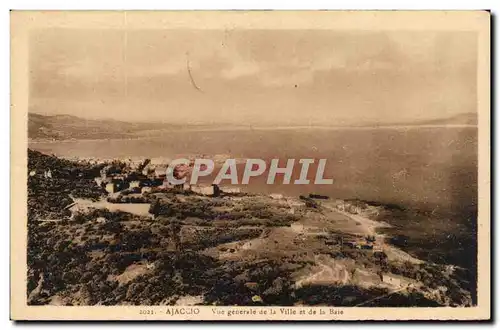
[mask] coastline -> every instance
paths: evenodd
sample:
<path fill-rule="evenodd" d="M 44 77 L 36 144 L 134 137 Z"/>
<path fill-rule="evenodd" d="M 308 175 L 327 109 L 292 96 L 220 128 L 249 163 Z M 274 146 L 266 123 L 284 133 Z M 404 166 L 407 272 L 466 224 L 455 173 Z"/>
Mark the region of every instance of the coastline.
<path fill-rule="evenodd" d="M 460 124 L 446 124 L 444 125 L 391 125 L 369 126 L 288 126 L 274 126 L 270 127 L 262 126 L 225 127 L 203 128 L 189 128 L 175 129 L 155 130 L 153 134 L 148 134 L 144 136 L 139 136 L 143 131 L 139 131 L 132 134 L 137 136 L 114 138 L 103 138 L 87 139 L 83 138 L 63 139 L 35 139 L 29 138 L 28 144 L 55 143 L 84 142 L 115 141 L 140 140 L 145 140 L 153 138 L 161 138 L 163 134 L 189 132 L 213 132 L 236 131 L 271 131 L 316 130 L 348 131 L 353 130 L 376 130 L 380 129 L 397 130 L 404 130 L 427 129 L 439 128 L 443 129 L 450 128 L 473 128 L 477 129 L 478 125 Z"/>

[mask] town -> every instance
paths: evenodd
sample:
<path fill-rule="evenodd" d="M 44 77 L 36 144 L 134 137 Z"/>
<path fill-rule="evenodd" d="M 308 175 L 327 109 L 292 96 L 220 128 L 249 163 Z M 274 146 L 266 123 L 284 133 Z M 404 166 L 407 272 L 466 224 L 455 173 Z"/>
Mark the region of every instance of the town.
<path fill-rule="evenodd" d="M 127 189 L 136 193 L 150 191 L 154 188 L 162 190 L 175 189 L 202 189 L 197 185 L 199 177 L 210 176 L 216 167 L 212 159 L 175 159 L 167 165 L 152 165 L 150 159 L 146 159 L 135 167 L 127 166 L 122 163 L 114 162 L 105 166 L 101 171 L 101 176 L 96 179 L 97 184 L 105 188 L 108 193 L 113 193 Z M 222 165 L 212 184 L 212 188 L 205 187 L 201 190 L 216 189 L 211 193 L 216 193 L 217 187 L 224 180 L 228 180 L 234 185 L 240 184 L 238 177 L 237 163 L 236 159 L 226 159 Z M 269 167 L 267 180 L 267 184 L 274 184 L 277 174 L 283 174 L 283 184 L 290 184 L 296 159 L 287 160 L 286 167 L 278 167 L 279 159 L 273 159 Z M 248 159 L 245 164 L 242 177 L 241 184 L 248 184 L 251 177 L 255 177 L 263 174 L 267 168 L 266 161 L 259 159 Z M 302 164 L 300 171 L 300 177 L 292 184 L 309 184 L 308 174 L 310 165 L 314 163 L 315 159 L 300 159 L 298 163 Z M 323 179 L 326 163 L 326 159 L 320 159 L 318 165 L 315 177 L 314 184 L 333 184 L 333 179 Z"/>

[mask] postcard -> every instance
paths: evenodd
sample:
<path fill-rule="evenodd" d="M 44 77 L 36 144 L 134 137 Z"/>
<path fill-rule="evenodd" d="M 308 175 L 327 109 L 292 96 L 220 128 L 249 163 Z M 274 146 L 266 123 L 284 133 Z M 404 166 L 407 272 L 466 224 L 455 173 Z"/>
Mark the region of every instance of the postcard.
<path fill-rule="evenodd" d="M 486 11 L 11 11 L 11 318 L 15 320 L 159 320 L 222 321 L 305 320 L 309 321 L 372 320 L 490 320 L 490 13 Z"/>

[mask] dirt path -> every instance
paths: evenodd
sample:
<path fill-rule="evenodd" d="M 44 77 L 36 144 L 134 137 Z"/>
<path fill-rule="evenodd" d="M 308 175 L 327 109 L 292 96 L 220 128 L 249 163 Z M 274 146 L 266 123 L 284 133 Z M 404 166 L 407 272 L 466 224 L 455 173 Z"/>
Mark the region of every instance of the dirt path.
<path fill-rule="evenodd" d="M 315 260 L 316 264 L 319 269 L 311 274 L 304 277 L 296 281 L 295 286 L 297 289 L 305 285 L 324 284 L 344 284 L 348 283 L 350 278 L 349 273 L 346 268 L 342 263 L 337 262 L 333 259 L 329 257 L 316 255 Z"/>
<path fill-rule="evenodd" d="M 326 215 L 331 217 L 337 214 L 342 215 L 351 220 L 352 230 L 357 233 L 367 235 L 384 236 L 377 233 L 376 229 L 379 228 L 388 227 L 388 224 L 372 220 L 368 218 L 361 215 L 349 213 L 338 209 L 334 206 L 326 202 L 321 205 L 331 213 Z"/>
<path fill-rule="evenodd" d="M 386 235 L 377 233 L 377 228 L 391 227 L 387 223 L 375 221 L 363 216 L 342 211 L 327 203 L 322 205 L 332 213 L 326 216 L 332 217 L 336 214 L 340 214 L 350 219 L 351 219 L 351 225 L 343 228 L 347 232 L 357 234 L 374 236 L 390 260 L 408 261 L 414 263 L 422 263 L 423 261 L 413 257 L 399 248 L 386 243 Z"/>

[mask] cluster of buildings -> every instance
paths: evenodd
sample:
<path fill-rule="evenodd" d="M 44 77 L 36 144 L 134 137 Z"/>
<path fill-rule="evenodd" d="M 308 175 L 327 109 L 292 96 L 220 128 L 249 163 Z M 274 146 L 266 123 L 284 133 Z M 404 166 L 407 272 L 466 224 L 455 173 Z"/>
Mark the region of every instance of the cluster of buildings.
<path fill-rule="evenodd" d="M 125 191 L 132 193 L 142 193 L 154 191 L 163 191 L 175 190 L 182 191 L 189 190 L 202 195 L 216 195 L 221 191 L 217 185 L 206 186 L 198 185 L 191 185 L 187 183 L 179 185 L 172 185 L 167 178 L 167 174 L 170 169 L 166 164 L 151 164 L 150 160 L 146 159 L 137 166 L 128 165 L 124 163 L 116 162 L 107 165 L 100 171 L 100 177 L 95 178 L 96 183 L 103 188 L 110 194 L 113 194 Z M 223 192 L 233 192 L 229 187 Z"/>
<path fill-rule="evenodd" d="M 167 170 L 167 166 L 157 166 L 155 167 L 149 166 L 149 160 L 145 159 L 136 169 L 123 163 L 113 163 L 105 166 L 100 172 L 100 177 L 95 178 L 96 183 L 100 186 L 104 188 L 107 192 L 111 194 L 126 190 L 128 190 L 134 193 L 142 193 L 150 191 L 154 188 L 163 189 L 168 189 L 173 188 L 166 179 Z"/>

